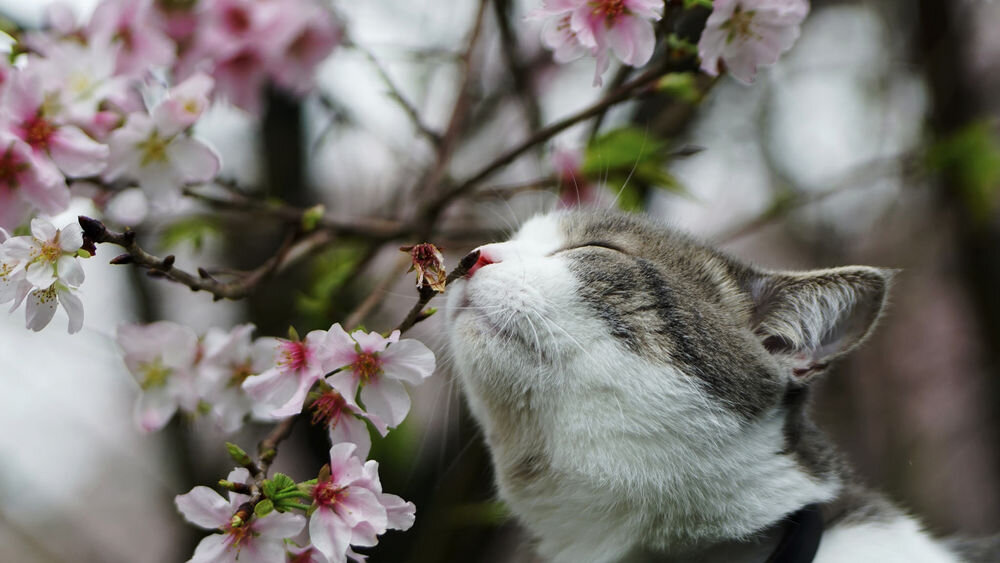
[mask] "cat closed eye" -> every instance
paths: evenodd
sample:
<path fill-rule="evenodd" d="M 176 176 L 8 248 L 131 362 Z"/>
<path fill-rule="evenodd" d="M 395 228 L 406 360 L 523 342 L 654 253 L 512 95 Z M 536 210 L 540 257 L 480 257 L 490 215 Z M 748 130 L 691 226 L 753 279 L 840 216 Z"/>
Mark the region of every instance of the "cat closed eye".
<path fill-rule="evenodd" d="M 625 254 L 627 254 L 627 252 L 614 244 L 602 241 L 592 241 L 567 247 L 555 251 L 551 254 L 554 255 L 563 252 L 574 250 L 590 248 L 602 248 Z"/>

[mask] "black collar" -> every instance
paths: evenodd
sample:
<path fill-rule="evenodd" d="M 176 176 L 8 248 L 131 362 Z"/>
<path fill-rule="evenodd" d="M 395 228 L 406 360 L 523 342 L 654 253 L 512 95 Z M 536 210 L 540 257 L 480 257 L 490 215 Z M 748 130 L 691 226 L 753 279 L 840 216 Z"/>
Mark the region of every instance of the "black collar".
<path fill-rule="evenodd" d="M 812 562 L 818 549 L 824 528 L 823 519 L 818 504 L 810 504 L 789 516 L 786 520 L 786 530 L 778 546 L 765 563 L 808 563 Z"/>

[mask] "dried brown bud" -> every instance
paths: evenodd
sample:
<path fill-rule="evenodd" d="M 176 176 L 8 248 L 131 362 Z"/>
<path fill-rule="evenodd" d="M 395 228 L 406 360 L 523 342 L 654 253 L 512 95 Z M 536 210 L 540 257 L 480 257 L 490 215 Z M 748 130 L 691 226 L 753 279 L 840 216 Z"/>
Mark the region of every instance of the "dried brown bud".
<path fill-rule="evenodd" d="M 438 293 L 445 291 L 447 275 L 444 265 L 444 259 L 439 249 L 431 243 L 424 243 L 412 246 L 400 247 L 401 251 L 410 253 L 412 257 L 412 264 L 409 271 L 416 270 L 418 274 L 416 283 L 418 288 L 422 288 L 426 285 Z"/>

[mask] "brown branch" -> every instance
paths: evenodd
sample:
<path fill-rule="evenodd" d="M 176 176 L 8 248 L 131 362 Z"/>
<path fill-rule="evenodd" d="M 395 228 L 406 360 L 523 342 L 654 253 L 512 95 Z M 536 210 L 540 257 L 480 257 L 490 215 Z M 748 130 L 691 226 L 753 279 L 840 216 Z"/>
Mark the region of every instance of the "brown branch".
<path fill-rule="evenodd" d="M 460 197 L 497 171 L 509 164 L 538 144 L 546 141 L 562 131 L 582 121 L 598 115 L 608 108 L 631 98 L 637 91 L 653 85 L 660 77 L 682 64 L 668 58 L 655 65 L 639 76 L 621 86 L 590 106 L 539 130 L 520 143 L 495 158 L 465 180 L 447 189 L 428 201 L 423 208 L 422 217 L 425 224 L 433 223 L 436 218 L 451 202 Z"/>
<path fill-rule="evenodd" d="M 109 229 L 100 221 L 84 216 L 79 216 L 78 220 L 83 229 L 85 237 L 94 243 L 110 243 L 123 247 L 127 253 L 114 258 L 110 263 L 118 265 L 132 263 L 148 270 L 149 275 L 156 277 L 163 277 L 187 286 L 194 291 L 206 291 L 214 295 L 215 300 L 228 299 L 239 299 L 247 296 L 256 286 L 279 270 L 292 250 L 295 237 L 291 234 L 287 237 L 279 251 L 260 266 L 239 279 L 231 282 L 222 282 L 215 279 L 203 268 L 199 269 L 199 275 L 195 275 L 174 266 L 175 258 L 172 254 L 161 258 L 149 253 L 137 244 L 135 231 L 116 232 Z"/>

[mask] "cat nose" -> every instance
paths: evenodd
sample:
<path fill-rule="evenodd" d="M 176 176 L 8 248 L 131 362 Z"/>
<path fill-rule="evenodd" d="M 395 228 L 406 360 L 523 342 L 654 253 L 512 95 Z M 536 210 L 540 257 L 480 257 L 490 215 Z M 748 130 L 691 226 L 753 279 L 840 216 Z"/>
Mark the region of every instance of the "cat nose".
<path fill-rule="evenodd" d="M 481 268 L 487 265 L 493 264 L 500 261 L 500 260 L 496 253 L 489 248 L 490 245 L 486 245 L 475 250 L 464 258 L 463 261 L 467 259 L 471 261 L 472 255 L 478 252 L 478 256 L 475 262 L 468 270 L 465 277 L 470 277 Z"/>

